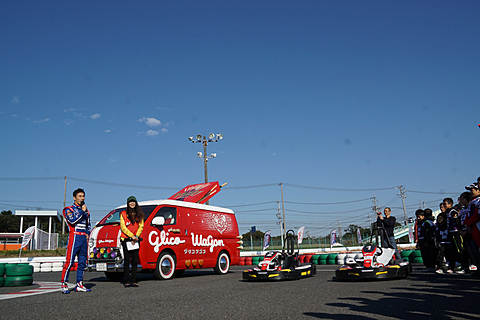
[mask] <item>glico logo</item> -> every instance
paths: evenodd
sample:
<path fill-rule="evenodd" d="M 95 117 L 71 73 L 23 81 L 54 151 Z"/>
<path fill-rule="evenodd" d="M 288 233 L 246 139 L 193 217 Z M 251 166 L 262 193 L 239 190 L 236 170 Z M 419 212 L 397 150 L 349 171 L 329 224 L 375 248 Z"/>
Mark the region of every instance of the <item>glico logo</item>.
<path fill-rule="evenodd" d="M 170 237 L 169 239 L 169 233 L 164 231 L 164 230 L 161 231 L 159 236 L 157 231 L 153 230 L 149 235 L 148 239 L 150 244 L 154 247 L 154 250 L 157 254 L 159 252 L 159 248 L 164 245 L 178 245 L 181 243 L 185 243 L 185 240 L 182 240 L 178 237 Z"/>

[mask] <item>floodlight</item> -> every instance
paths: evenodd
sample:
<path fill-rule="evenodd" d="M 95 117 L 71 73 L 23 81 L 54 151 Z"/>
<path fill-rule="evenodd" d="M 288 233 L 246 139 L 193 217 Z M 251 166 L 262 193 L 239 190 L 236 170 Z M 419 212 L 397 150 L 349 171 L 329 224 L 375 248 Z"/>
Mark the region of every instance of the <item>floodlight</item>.
<path fill-rule="evenodd" d="M 188 138 L 190 142 L 191 140 L 193 143 L 193 137 L 192 136 Z"/>
<path fill-rule="evenodd" d="M 211 156 L 213 158 L 215 158 L 217 154 L 216 153 L 212 153 Z"/>
<path fill-rule="evenodd" d="M 196 137 L 197 140 L 200 141 L 202 140 L 202 135 L 198 134 Z"/>
<path fill-rule="evenodd" d="M 200 157 L 204 156 L 203 155 L 202 152 L 197 152 L 197 156 Z"/>
<path fill-rule="evenodd" d="M 217 139 L 219 140 L 223 139 L 223 134 L 217 134 Z"/>
<path fill-rule="evenodd" d="M 213 140 L 215 138 L 215 134 L 211 133 L 208 135 L 208 139 L 210 140 Z"/>

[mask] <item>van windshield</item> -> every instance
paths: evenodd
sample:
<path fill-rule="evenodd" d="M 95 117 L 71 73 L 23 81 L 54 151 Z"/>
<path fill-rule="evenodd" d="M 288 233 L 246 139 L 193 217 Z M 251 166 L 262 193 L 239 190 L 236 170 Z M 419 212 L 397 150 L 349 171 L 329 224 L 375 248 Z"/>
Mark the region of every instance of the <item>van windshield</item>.
<path fill-rule="evenodd" d="M 98 225 L 112 224 L 116 223 L 120 223 L 120 213 L 125 210 L 127 209 L 125 208 L 121 208 L 112 211 L 108 214 L 103 219 L 99 221 Z M 145 220 L 149 219 L 148 218 L 157 206 L 158 205 L 150 205 L 146 206 L 140 206 L 145 216 Z"/>

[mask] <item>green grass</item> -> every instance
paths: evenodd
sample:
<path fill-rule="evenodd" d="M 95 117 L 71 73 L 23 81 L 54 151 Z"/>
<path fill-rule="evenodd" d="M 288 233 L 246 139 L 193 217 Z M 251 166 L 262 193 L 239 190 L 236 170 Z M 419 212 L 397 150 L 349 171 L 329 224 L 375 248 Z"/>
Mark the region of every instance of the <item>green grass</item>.
<path fill-rule="evenodd" d="M 26 250 L 22 251 L 21 257 L 23 258 L 30 257 L 44 257 L 65 256 L 66 254 L 66 248 L 59 248 L 55 250 Z M 19 254 L 19 250 L 8 250 L 4 251 L 0 251 L 0 258 L 18 258 Z"/>

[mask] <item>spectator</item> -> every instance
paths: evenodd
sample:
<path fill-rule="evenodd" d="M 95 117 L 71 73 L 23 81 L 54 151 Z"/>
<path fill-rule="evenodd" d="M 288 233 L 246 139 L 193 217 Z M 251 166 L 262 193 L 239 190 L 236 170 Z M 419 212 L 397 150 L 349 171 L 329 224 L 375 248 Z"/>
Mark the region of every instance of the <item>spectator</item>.
<path fill-rule="evenodd" d="M 384 247 L 391 248 L 395 250 L 395 256 L 397 259 L 401 259 L 401 256 L 397 248 L 394 235 L 394 229 L 396 221 L 395 217 L 391 216 L 391 210 L 388 206 L 384 210 L 385 217 L 384 219 L 380 212 L 378 212 L 377 216 L 378 214 L 377 223 L 379 219 L 380 221 L 384 227 L 386 234 L 386 236 L 384 240 Z"/>
<path fill-rule="evenodd" d="M 436 257 L 437 247 L 435 239 L 435 220 L 431 209 L 428 208 L 423 211 L 422 209 L 423 218 L 422 216 L 420 216 L 421 222 L 419 225 L 419 240 L 418 245 L 422 255 L 422 259 L 427 271 L 435 271 L 435 263 Z"/>
<path fill-rule="evenodd" d="M 465 249 L 466 247 L 465 254 L 468 260 L 469 268 L 470 271 L 476 271 L 480 265 L 480 256 L 479 249 L 477 245 L 473 239 L 465 224 L 465 220 L 469 217 L 469 205 L 472 199 L 472 194 L 469 192 L 465 192 L 460 195 L 459 200 L 463 208 L 459 212 L 458 221 L 459 219 L 459 231 L 464 243 Z"/>
<path fill-rule="evenodd" d="M 450 215 L 446 211 L 441 213 L 437 216 L 436 229 L 436 238 L 438 245 L 439 243 L 436 259 L 436 273 L 440 274 L 445 272 L 449 273 L 453 273 L 453 269 L 455 268 L 456 256 L 455 256 L 453 235 L 458 231 L 454 222 Z M 448 267 L 446 266 L 445 261 L 449 262 L 448 263 Z"/>

